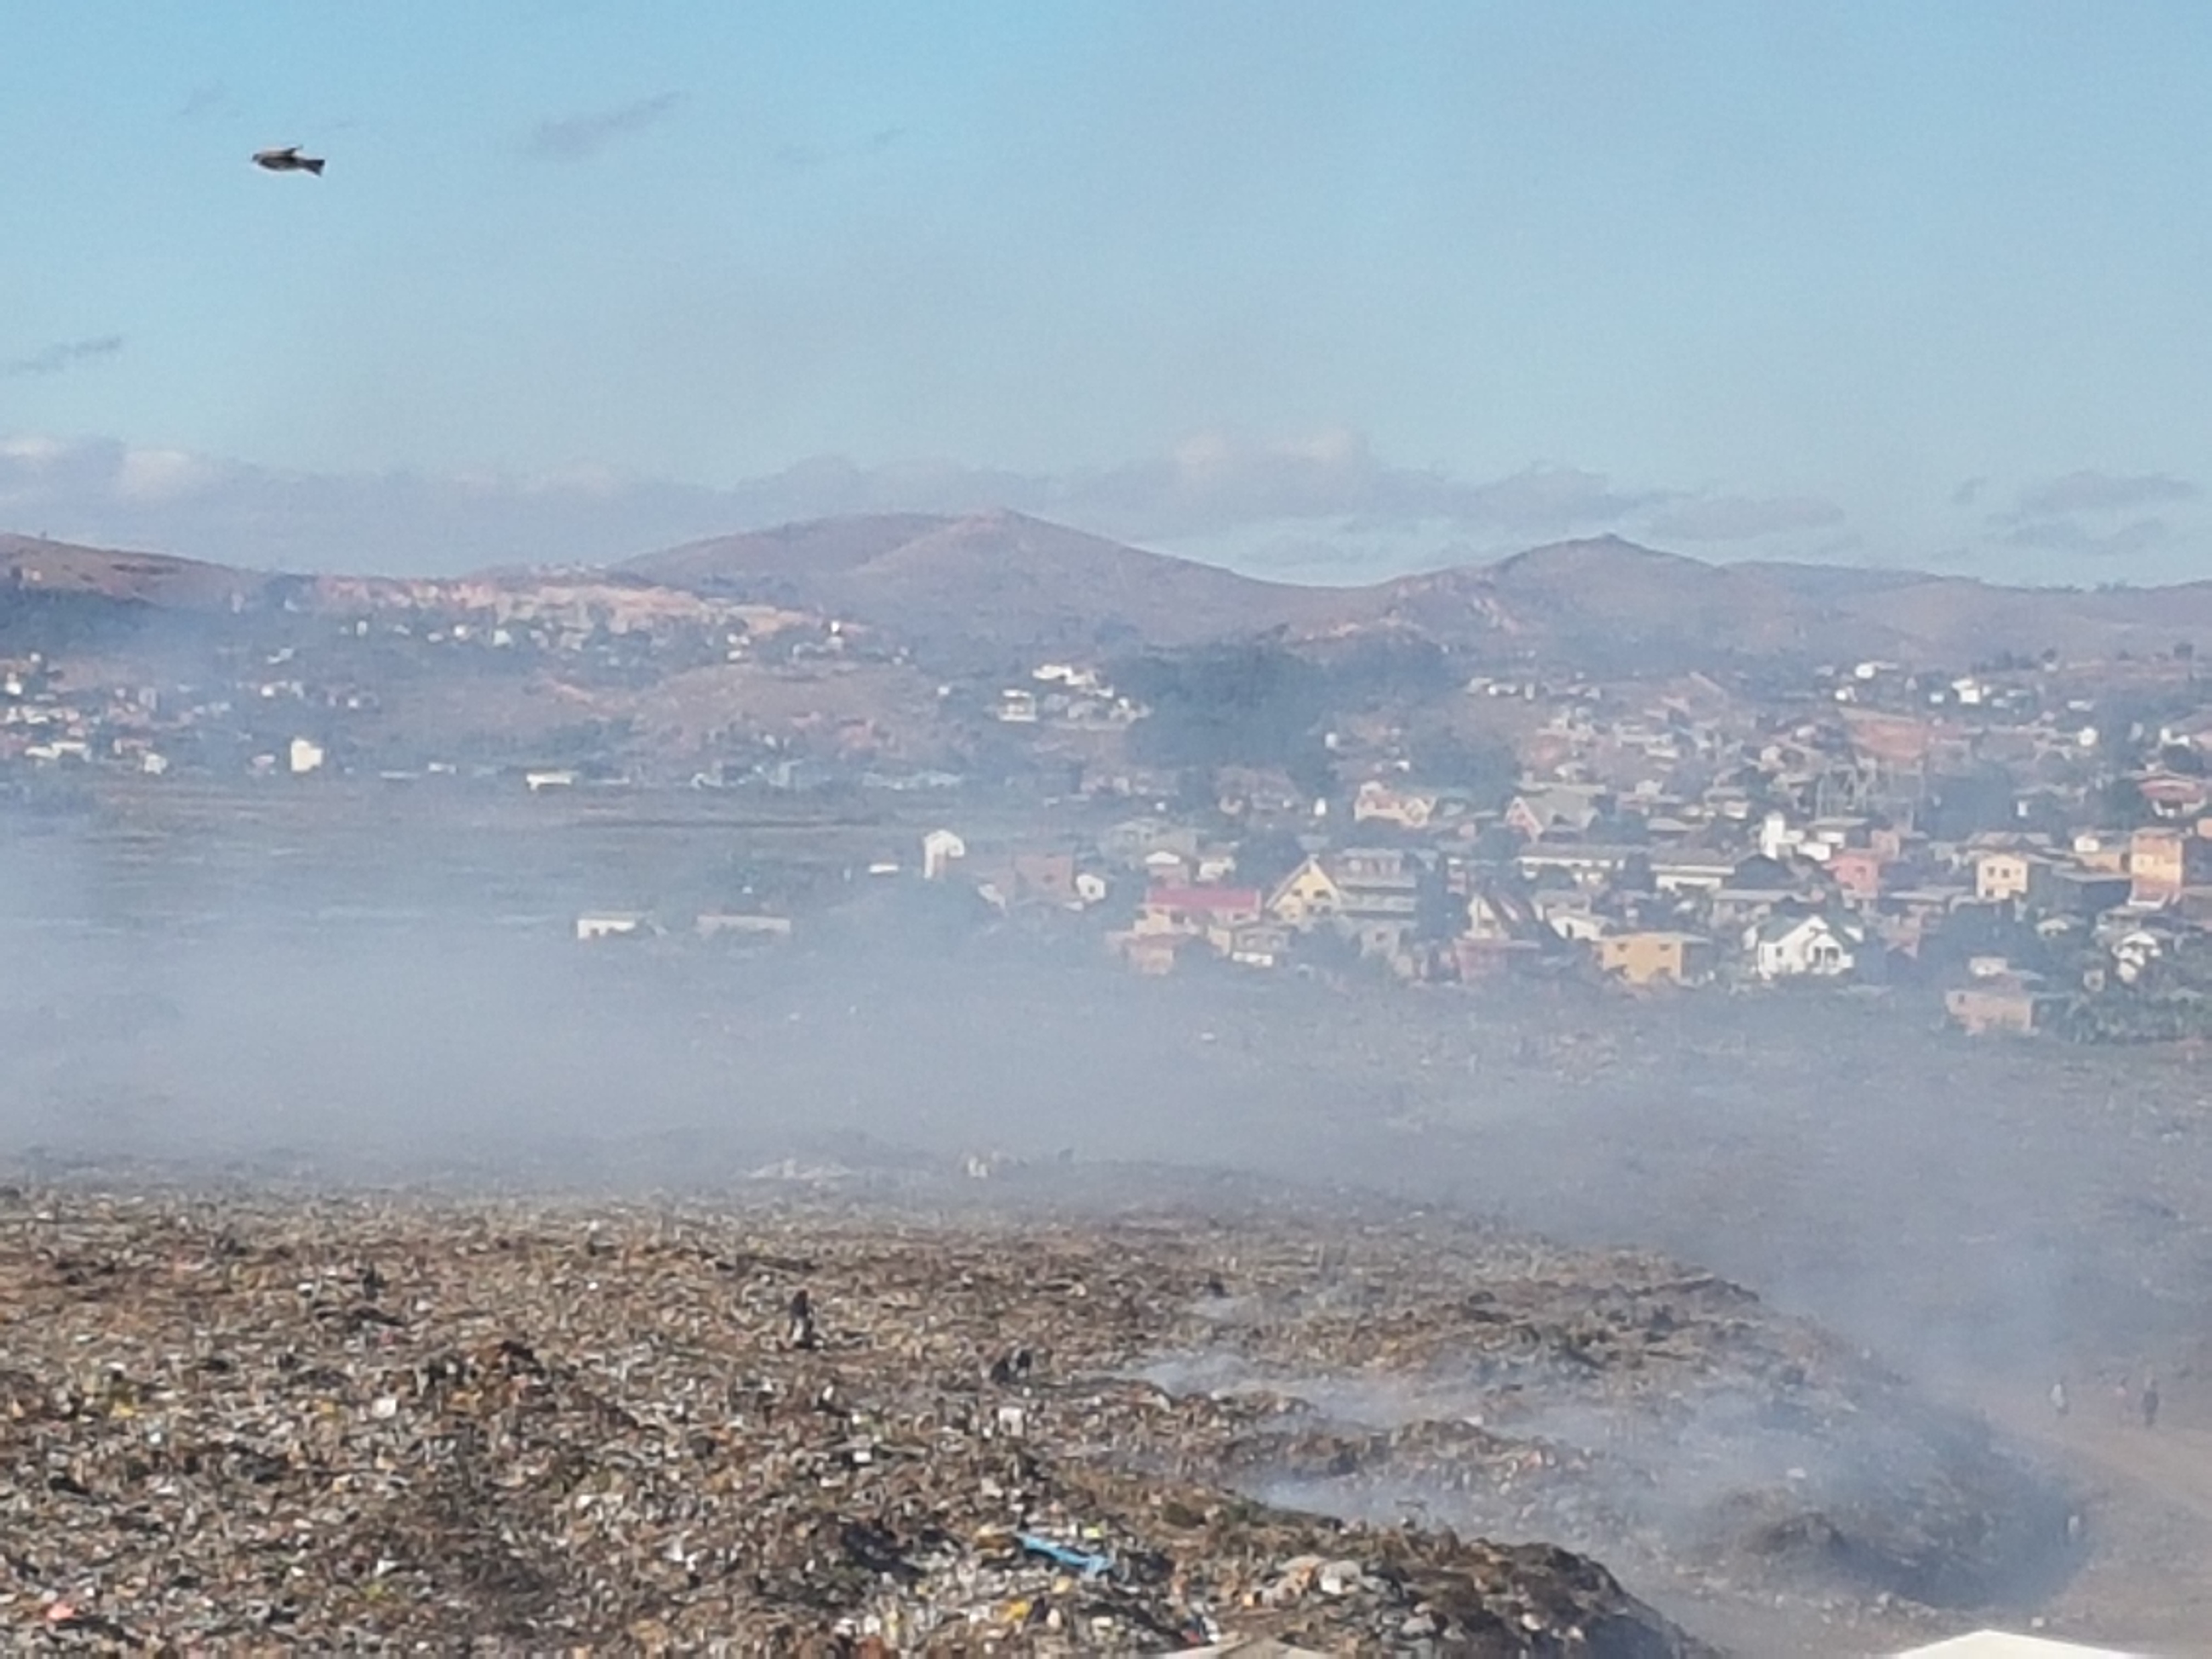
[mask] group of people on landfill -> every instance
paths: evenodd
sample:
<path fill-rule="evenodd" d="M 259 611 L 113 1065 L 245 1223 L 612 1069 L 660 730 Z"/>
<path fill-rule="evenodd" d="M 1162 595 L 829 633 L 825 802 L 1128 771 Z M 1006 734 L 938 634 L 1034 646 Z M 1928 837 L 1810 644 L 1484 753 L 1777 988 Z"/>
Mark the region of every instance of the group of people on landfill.
<path fill-rule="evenodd" d="M 2114 1384 L 2114 1392 L 2123 1419 L 2137 1414 L 2144 1429 L 2155 1428 L 2160 1406 L 2160 1396 L 2154 1376 L 2147 1373 L 2138 1390 L 2132 1390 L 2124 1377 Z M 2069 1414 L 2071 1401 L 2063 1378 L 2053 1382 L 2048 1395 L 2054 1413 L 2062 1418 Z"/>

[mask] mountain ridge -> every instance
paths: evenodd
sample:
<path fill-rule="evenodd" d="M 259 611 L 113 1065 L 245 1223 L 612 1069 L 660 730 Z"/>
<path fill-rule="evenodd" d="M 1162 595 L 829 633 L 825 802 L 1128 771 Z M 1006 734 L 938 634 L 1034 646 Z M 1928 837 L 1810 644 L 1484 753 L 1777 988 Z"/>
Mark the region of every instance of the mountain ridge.
<path fill-rule="evenodd" d="M 1417 634 L 1449 649 L 1602 665 L 1787 656 L 1966 664 L 2008 653 L 2084 656 L 2162 651 L 2184 640 L 2212 650 L 2212 580 L 2144 588 L 2014 587 L 1972 577 L 1900 569 L 1752 562 L 1723 564 L 1608 536 L 1550 542 L 1499 558 L 1360 584 L 1327 586 L 1272 581 L 1003 509 L 957 514 L 866 514 L 803 520 L 678 544 L 587 568 L 590 576 L 716 597 L 814 609 L 883 628 L 926 647 L 1063 652 L 1182 647 L 1232 637 L 1339 638 L 1371 629 Z M 69 594 L 134 605 L 204 611 L 265 594 L 286 578 L 205 561 L 0 533 L 0 594 Z M 503 584 L 535 579 L 511 567 L 496 574 Z"/>

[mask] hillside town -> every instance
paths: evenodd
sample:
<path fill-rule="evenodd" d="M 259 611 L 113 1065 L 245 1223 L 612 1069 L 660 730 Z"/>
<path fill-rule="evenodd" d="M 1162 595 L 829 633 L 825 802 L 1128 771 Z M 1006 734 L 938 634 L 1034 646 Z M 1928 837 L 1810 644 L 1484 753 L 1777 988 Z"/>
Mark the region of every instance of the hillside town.
<path fill-rule="evenodd" d="M 1831 756 L 1787 735 L 1694 796 L 1595 782 L 1570 762 L 1553 778 L 1522 780 L 1499 807 L 1405 777 L 1364 779 L 1341 802 L 1316 800 L 1295 830 L 1233 798 L 1208 812 L 1146 814 L 1116 821 L 1080 851 L 1022 854 L 972 872 L 993 905 L 1108 912 L 1107 945 L 1136 972 L 1160 975 L 1217 962 L 1251 969 L 1384 972 L 1408 984 L 1478 986 L 1503 975 L 1574 975 L 1645 994 L 1698 988 L 1859 988 L 1938 997 L 1956 1024 L 1973 1034 L 2053 1031 L 2084 1039 L 2173 1038 L 2212 1034 L 2212 788 L 2197 766 L 2207 730 L 2164 734 L 2170 761 L 2082 789 L 2073 823 L 2051 793 L 2024 790 L 2011 805 L 2020 827 L 1925 828 L 1943 817 L 1887 792 L 1905 787 L 1862 757 Z M 957 866 L 943 855 L 944 837 L 926 872 L 950 879 Z M 1685 748 L 1709 736 L 1690 726 Z"/>
<path fill-rule="evenodd" d="M 921 663 L 896 635 L 845 617 L 580 574 L 461 580 L 319 578 L 235 593 L 178 650 L 173 641 L 18 652 L 0 661 L 0 778 L 21 791 L 116 775 L 246 787 L 431 779 L 530 794 L 685 790 L 837 801 L 888 826 L 861 876 L 924 879 L 974 894 L 979 914 L 1097 938 L 1131 971 L 1154 976 L 1202 969 L 1383 975 L 1410 985 L 1473 987 L 1510 976 L 1577 977 L 1639 994 L 1788 987 L 1923 997 L 1966 1031 L 2159 1041 L 2212 1033 L 2212 701 L 2185 640 L 2160 653 L 2069 660 L 2054 649 L 1950 669 L 1775 659 L 1683 672 L 1604 674 L 1553 655 L 1449 651 L 1389 631 L 1184 651 L 1033 657 L 1013 672 L 977 661 Z M 707 911 L 696 931 L 773 940 L 805 929 L 805 916 Z M 622 937 L 662 925 L 637 908 L 579 917 L 579 938 Z M 928 834 L 892 831 L 927 807 Z"/>

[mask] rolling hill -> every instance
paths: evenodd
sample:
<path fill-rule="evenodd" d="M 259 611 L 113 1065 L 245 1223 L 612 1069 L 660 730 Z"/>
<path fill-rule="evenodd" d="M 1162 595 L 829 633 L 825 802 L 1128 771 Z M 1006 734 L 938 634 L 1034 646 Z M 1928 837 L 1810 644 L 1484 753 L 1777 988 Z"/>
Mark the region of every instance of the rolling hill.
<path fill-rule="evenodd" d="M 1638 665 L 1745 656 L 1765 657 L 1861 652 L 1890 641 L 1880 625 L 1844 619 L 1828 602 L 1802 594 L 1758 568 L 1711 564 L 1609 537 L 1541 546 L 1488 565 L 1465 567 L 1397 580 L 1378 590 L 1390 615 L 1451 646 L 1497 648 L 1587 664 L 1632 659 Z"/>
<path fill-rule="evenodd" d="M 251 597 L 264 592 L 278 579 L 270 574 L 161 554 L 106 549 L 0 532 L 0 587 L 15 596 L 72 597 L 178 609 L 228 609 L 234 595 Z"/>
<path fill-rule="evenodd" d="M 1171 647 L 1281 629 L 1292 637 L 1341 637 L 1375 629 L 1412 633 L 1456 649 L 1598 668 L 1675 666 L 1723 659 L 1885 658 L 1915 664 L 1958 664 L 2054 648 L 2069 656 L 2162 652 L 2184 637 L 2212 649 L 2212 582 L 2158 589 L 2017 588 L 1913 571 L 1767 563 L 1715 564 L 1607 537 L 1546 544 L 1503 559 L 1354 587 L 1305 586 L 1261 580 L 1011 513 L 954 517 L 890 515 L 826 520 L 691 544 L 621 564 L 621 576 L 738 598 L 817 607 L 880 625 L 927 645 L 1075 651 L 1146 644 Z"/>
<path fill-rule="evenodd" d="M 1009 511 L 941 518 L 890 515 L 830 520 L 695 543 L 628 562 L 616 568 L 622 575 L 716 595 L 831 611 L 938 646 L 960 642 L 1077 650 L 1139 643 L 1174 646 L 1285 627 L 1327 627 L 1340 599 L 1337 592 L 1259 580 L 1216 567 L 1154 553 Z"/>
<path fill-rule="evenodd" d="M 1954 665 L 2053 649 L 2069 659 L 2165 653 L 2182 640 L 2212 655 L 2212 580 L 2157 588 L 2029 588 L 1900 569 L 1765 563 L 1715 564 L 1607 537 L 1552 544 L 1503 558 L 1364 586 L 1327 587 L 1265 580 L 1002 510 L 963 515 L 884 514 L 823 519 L 699 541 L 632 558 L 603 573 L 605 580 L 843 615 L 878 627 L 940 659 L 1172 647 L 1279 631 L 1289 638 L 1346 640 L 1372 630 L 1420 637 L 1480 657 L 1551 662 L 1596 670 L 1668 668 L 1733 660 L 1881 658 L 1917 665 Z M 88 617 L 160 610 L 215 612 L 289 592 L 288 579 L 213 563 L 0 534 L 0 611 L 21 621 L 37 611 Z M 534 579 L 511 570 L 502 582 Z"/>

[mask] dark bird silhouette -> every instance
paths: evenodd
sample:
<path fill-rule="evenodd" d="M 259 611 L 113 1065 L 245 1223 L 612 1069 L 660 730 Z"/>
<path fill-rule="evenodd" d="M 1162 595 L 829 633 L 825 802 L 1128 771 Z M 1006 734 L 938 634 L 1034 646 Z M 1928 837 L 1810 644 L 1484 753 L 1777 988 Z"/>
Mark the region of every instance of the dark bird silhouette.
<path fill-rule="evenodd" d="M 323 158 L 302 156 L 297 145 L 276 149 L 264 149 L 255 153 L 251 159 L 256 166 L 273 173 L 304 172 L 321 176 L 326 162 Z"/>

